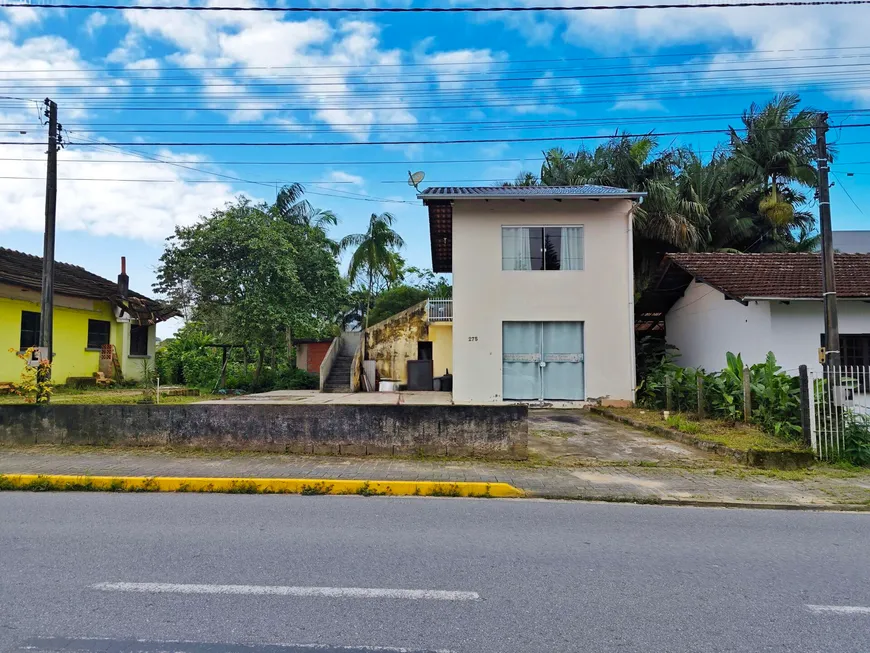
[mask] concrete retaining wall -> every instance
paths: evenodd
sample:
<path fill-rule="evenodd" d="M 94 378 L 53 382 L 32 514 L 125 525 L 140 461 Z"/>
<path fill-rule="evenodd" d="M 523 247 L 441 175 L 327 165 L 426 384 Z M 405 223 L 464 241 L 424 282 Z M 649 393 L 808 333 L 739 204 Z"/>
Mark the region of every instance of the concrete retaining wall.
<path fill-rule="evenodd" d="M 521 406 L 430 406 L 316 405 L 304 406 L 270 405 L 60 405 L 0 405 L 0 443 L 143 446 L 166 445 L 197 448 L 352 455 L 422 454 L 512 459 L 525 459 L 527 455 L 528 431 L 528 408 Z"/>

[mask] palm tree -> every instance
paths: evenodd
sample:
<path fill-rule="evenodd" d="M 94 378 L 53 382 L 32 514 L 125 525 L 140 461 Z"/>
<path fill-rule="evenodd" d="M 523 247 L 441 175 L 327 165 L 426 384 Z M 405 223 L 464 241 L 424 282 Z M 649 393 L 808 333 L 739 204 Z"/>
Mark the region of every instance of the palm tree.
<path fill-rule="evenodd" d="M 379 279 L 388 282 L 399 277 L 403 261 L 396 250 L 404 246 L 404 242 L 400 235 L 392 229 L 394 218 L 390 213 L 372 214 L 366 232 L 345 236 L 338 245 L 343 250 L 350 247 L 355 247 L 348 270 L 348 281 L 352 285 L 361 278 L 365 278 L 367 291 L 365 318 L 365 327 L 368 328 L 368 320 L 374 286 Z"/>
<path fill-rule="evenodd" d="M 308 226 L 324 230 L 329 226 L 334 226 L 338 224 L 338 218 L 332 211 L 315 208 L 307 200 L 301 199 L 305 189 L 300 183 L 292 183 L 281 188 L 272 209 L 276 215 L 293 224 Z"/>
<path fill-rule="evenodd" d="M 787 226 L 791 224 L 795 215 L 795 200 L 800 204 L 800 198 L 789 198 L 785 190 L 793 183 L 812 188 L 816 188 L 817 176 L 814 164 L 815 154 L 813 130 L 816 112 L 808 108 L 796 111 L 800 101 L 798 94 L 780 94 L 763 108 L 753 103 L 741 118 L 746 132 L 743 136 L 730 127 L 731 145 L 733 165 L 747 183 L 756 183 L 760 185 L 761 196 L 758 201 L 758 212 L 769 220 L 776 227 Z"/>

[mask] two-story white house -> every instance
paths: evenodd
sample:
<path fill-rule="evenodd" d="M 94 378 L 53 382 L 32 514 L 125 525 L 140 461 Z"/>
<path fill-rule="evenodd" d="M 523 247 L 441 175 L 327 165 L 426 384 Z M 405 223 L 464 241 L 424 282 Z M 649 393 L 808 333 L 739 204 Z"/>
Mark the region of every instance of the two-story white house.
<path fill-rule="evenodd" d="M 453 400 L 457 403 L 485 403 L 505 401 L 579 401 L 599 399 L 606 403 L 632 402 L 635 388 L 632 212 L 644 194 L 616 188 L 589 185 L 573 187 L 429 187 L 417 196 L 428 206 L 433 271 L 453 274 L 453 304 L 434 303 L 428 314 L 432 326 L 443 329 L 450 324 L 450 337 L 433 337 L 436 361 L 452 358 Z"/>

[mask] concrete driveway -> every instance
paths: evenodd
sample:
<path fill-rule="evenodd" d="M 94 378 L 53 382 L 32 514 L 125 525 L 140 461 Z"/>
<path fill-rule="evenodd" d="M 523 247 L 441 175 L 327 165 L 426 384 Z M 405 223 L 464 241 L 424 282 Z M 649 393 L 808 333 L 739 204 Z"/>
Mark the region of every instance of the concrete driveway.
<path fill-rule="evenodd" d="M 534 409 L 529 411 L 529 452 L 543 459 L 563 463 L 595 463 L 612 462 L 678 464 L 698 466 L 708 466 L 715 463 L 716 457 L 691 447 L 596 416 L 585 410 L 558 410 Z"/>

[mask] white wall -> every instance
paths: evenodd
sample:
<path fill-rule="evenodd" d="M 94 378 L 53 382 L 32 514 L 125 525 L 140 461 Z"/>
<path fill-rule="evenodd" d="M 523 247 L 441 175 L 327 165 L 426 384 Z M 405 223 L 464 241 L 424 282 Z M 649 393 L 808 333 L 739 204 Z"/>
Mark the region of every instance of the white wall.
<path fill-rule="evenodd" d="M 629 216 L 633 203 L 628 200 L 565 200 L 561 202 L 550 200 L 455 200 L 453 210 L 453 344 L 454 400 L 458 402 L 489 402 L 502 400 L 502 322 L 511 320 L 584 321 L 586 398 L 633 399 L 634 380 L 632 266 L 630 249 Z M 502 271 L 501 230 L 502 225 L 540 225 L 576 224 L 584 226 L 584 271 Z"/>
<path fill-rule="evenodd" d="M 722 293 L 705 284 L 693 280 L 682 297 L 674 305 L 666 316 L 666 337 L 668 343 L 678 348 L 680 355 L 676 362 L 682 367 L 701 367 L 708 371 L 718 371 L 726 365 L 726 352 L 740 353 L 744 362 L 749 365 L 763 361 L 771 347 L 771 314 L 768 302 L 750 302 L 748 306 L 736 301 L 726 299 Z"/>
<path fill-rule="evenodd" d="M 792 301 L 788 303 L 763 301 L 751 301 L 748 306 L 725 298 L 721 293 L 702 283 L 693 280 L 682 298 L 675 304 L 666 317 L 666 334 L 668 343 L 677 347 L 680 355 L 676 362 L 683 367 L 701 367 L 708 371 L 717 371 L 725 367 L 725 352 L 740 353 L 744 362 L 749 365 L 762 362 L 769 351 L 773 351 L 779 365 L 790 373 L 796 374 L 799 366 L 805 363 L 811 370 L 822 371 L 818 359 L 818 350 L 824 328 L 822 301 Z M 860 301 L 842 301 L 838 302 L 840 334 L 870 334 L 870 304 Z"/>
<path fill-rule="evenodd" d="M 779 364 L 786 370 L 793 370 L 802 364 L 808 365 L 809 369 L 821 372 L 821 366 L 818 362 L 818 349 L 821 344 L 821 335 L 824 331 L 824 320 L 823 305 L 821 301 L 794 301 L 788 304 L 771 303 L 772 323 L 775 344 L 772 348 Z M 860 301 L 850 301 L 838 300 L 839 330 L 842 335 L 870 334 L 870 304 Z"/>

